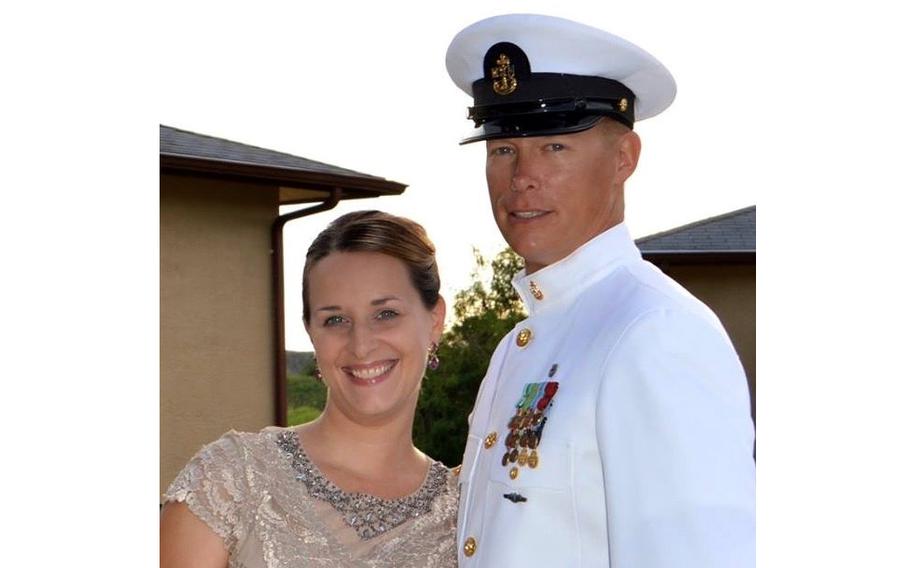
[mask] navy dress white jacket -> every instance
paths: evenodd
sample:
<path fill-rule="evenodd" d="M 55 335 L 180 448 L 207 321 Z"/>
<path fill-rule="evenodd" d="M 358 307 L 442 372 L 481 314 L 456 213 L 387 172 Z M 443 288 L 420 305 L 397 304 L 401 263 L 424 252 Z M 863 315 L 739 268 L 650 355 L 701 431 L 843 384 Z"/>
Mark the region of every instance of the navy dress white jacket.
<path fill-rule="evenodd" d="M 530 275 L 520 272 L 513 281 L 530 314 L 501 340 L 475 399 L 459 481 L 461 489 L 458 525 L 459 565 L 480 567 L 595 566 L 618 568 L 751 568 L 755 562 L 755 470 L 753 456 L 754 434 L 746 376 L 730 340 L 716 316 L 683 288 L 642 259 L 624 223 L 593 238 L 568 257 Z M 509 424 L 530 383 L 559 383 L 548 407 L 533 466 L 508 460 Z"/>

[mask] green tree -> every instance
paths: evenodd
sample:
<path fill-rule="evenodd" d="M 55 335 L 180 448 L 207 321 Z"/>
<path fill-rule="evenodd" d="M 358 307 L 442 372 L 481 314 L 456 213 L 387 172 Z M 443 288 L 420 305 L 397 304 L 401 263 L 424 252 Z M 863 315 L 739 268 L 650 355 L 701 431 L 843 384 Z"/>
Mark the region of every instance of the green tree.
<path fill-rule="evenodd" d="M 321 382 L 315 379 L 315 361 L 310 357 L 303 365 L 302 371 L 298 373 L 288 372 L 287 376 L 288 414 L 288 425 L 295 425 L 308 422 L 318 417 L 324 407 L 327 394 L 326 386 Z"/>
<path fill-rule="evenodd" d="M 467 417 L 473 407 L 476 394 L 493 352 L 500 339 L 526 316 L 519 297 L 511 285 L 512 278 L 523 266 L 523 260 L 510 249 L 503 250 L 490 262 L 474 249 L 475 265 L 470 286 L 456 294 L 453 310 L 454 320 L 451 327 L 443 334 L 439 348 L 440 367 L 435 371 L 429 371 L 423 383 L 421 396 L 415 416 L 414 433 L 415 444 L 430 455 L 452 467 L 461 462 L 467 433 Z M 483 284 L 482 275 L 489 267 L 492 271 L 492 277 L 488 285 Z"/>

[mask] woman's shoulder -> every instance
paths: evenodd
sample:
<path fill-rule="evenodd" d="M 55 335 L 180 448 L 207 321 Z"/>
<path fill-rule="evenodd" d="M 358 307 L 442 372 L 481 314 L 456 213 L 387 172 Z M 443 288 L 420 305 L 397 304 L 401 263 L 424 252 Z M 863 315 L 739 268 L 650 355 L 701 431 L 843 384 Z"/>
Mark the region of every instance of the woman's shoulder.
<path fill-rule="evenodd" d="M 261 433 L 241 432 L 229 430 L 216 439 L 204 445 L 187 463 L 170 485 L 164 495 L 163 501 L 185 503 L 192 513 L 204 522 L 223 539 L 229 550 L 245 538 L 256 493 L 256 489 L 252 484 L 256 476 L 251 474 L 258 466 L 256 456 L 265 436 Z"/>
<path fill-rule="evenodd" d="M 267 426 L 258 431 L 240 431 L 233 429 L 227 431 L 218 438 L 207 444 L 204 448 L 217 448 L 228 452 L 248 454 L 260 452 L 264 450 L 271 451 L 280 440 L 294 437 L 294 430 L 291 428 L 275 426 Z"/>
<path fill-rule="evenodd" d="M 450 468 L 442 462 L 434 459 L 431 456 L 432 463 L 428 474 L 428 478 L 423 487 L 430 501 L 435 503 L 436 508 L 451 509 L 451 503 L 457 504 L 459 495 L 458 476 L 460 470 L 460 466 Z"/>
<path fill-rule="evenodd" d="M 203 445 L 189 461 L 168 492 L 186 490 L 190 486 L 195 488 L 202 481 L 237 479 L 245 477 L 245 471 L 251 468 L 256 468 L 264 456 L 274 452 L 275 445 L 281 433 L 288 430 L 275 427 L 267 427 L 257 432 L 248 431 L 228 430 L 217 438 Z"/>
<path fill-rule="evenodd" d="M 229 479 L 240 478 L 244 460 L 244 440 L 241 433 L 231 430 L 216 439 L 205 444 L 193 455 L 172 483 L 165 495 L 165 500 L 184 501 L 194 493 L 200 492 L 203 488 L 216 481 L 223 483 Z"/>

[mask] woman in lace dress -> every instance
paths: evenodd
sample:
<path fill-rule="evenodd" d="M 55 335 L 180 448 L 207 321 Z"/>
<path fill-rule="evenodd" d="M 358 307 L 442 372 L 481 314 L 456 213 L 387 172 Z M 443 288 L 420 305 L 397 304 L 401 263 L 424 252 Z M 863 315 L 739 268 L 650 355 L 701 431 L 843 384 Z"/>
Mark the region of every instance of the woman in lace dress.
<path fill-rule="evenodd" d="M 304 323 L 314 347 L 318 370 L 328 389 L 327 405 L 318 420 L 293 428 L 267 428 L 257 433 L 230 432 L 205 447 L 186 465 L 167 491 L 161 523 L 161 563 L 163 567 L 271 568 L 323 566 L 455 566 L 456 481 L 444 465 L 426 456 L 413 445 L 411 432 L 420 385 L 426 369 L 437 364 L 435 349 L 443 328 L 445 305 L 439 294 L 439 280 L 433 247 L 422 227 L 412 221 L 375 211 L 350 213 L 337 219 L 315 239 L 308 252 L 303 277 Z"/>

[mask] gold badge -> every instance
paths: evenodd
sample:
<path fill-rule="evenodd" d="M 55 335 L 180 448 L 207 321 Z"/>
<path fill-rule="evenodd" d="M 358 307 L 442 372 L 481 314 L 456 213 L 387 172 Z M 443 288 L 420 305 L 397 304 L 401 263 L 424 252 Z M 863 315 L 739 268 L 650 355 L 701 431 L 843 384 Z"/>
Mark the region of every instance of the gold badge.
<path fill-rule="evenodd" d="M 625 112 L 628 108 L 628 101 L 626 98 L 622 98 L 619 102 L 619 109 L 621 112 Z"/>
<path fill-rule="evenodd" d="M 504 54 L 500 54 L 496 62 L 496 66 L 491 69 L 492 78 L 494 79 L 493 85 L 493 89 L 496 94 L 503 95 L 508 95 L 516 90 L 518 82 L 514 74 L 514 67 L 511 63 L 509 58 Z"/>
<path fill-rule="evenodd" d="M 476 549 L 476 540 L 472 537 L 466 539 L 463 547 L 464 555 L 470 557 L 475 553 Z"/>
<path fill-rule="evenodd" d="M 530 329 L 525 328 L 525 329 L 520 330 L 516 337 L 516 344 L 520 347 L 524 347 L 531 341 L 532 333 Z"/>
<path fill-rule="evenodd" d="M 543 292 L 542 292 L 538 286 L 535 281 L 530 281 L 529 288 L 534 298 L 539 301 L 543 300 L 544 296 Z"/>

